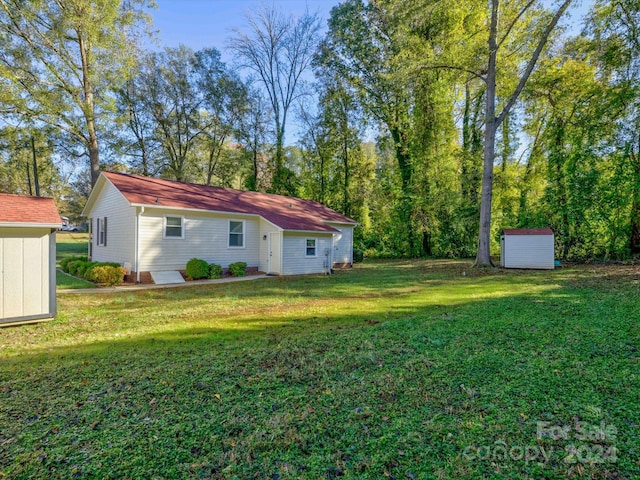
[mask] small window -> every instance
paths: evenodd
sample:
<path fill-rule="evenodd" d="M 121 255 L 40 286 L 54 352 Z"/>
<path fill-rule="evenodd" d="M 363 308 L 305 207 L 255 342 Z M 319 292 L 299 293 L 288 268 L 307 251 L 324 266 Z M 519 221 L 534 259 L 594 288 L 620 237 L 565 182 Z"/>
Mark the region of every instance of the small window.
<path fill-rule="evenodd" d="M 229 221 L 229 248 L 244 248 L 244 221 Z"/>
<path fill-rule="evenodd" d="M 107 217 L 96 218 L 96 230 L 95 234 L 96 238 L 96 245 L 101 246 L 107 246 Z"/>
<path fill-rule="evenodd" d="M 165 238 L 184 238 L 183 217 L 171 217 L 167 216 L 165 219 L 165 230 L 164 234 Z"/>
<path fill-rule="evenodd" d="M 306 242 L 306 256 L 309 257 L 315 257 L 316 255 L 316 239 L 307 239 Z"/>

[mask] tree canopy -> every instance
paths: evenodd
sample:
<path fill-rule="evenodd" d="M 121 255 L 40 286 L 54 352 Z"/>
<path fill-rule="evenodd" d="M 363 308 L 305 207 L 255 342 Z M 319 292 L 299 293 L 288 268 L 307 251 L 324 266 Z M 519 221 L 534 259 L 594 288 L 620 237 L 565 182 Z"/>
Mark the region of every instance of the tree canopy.
<path fill-rule="evenodd" d="M 231 34 L 227 44 L 194 51 L 187 47 L 144 50 L 138 41 L 149 26 L 145 1 L 0 0 L 0 113 L 0 187 L 5 191 L 51 194 L 74 216 L 101 167 L 181 180 L 296 195 L 320 201 L 360 222 L 355 245 L 369 256 L 404 256 L 475 257 L 478 265 L 490 264 L 498 252 L 503 228 L 551 227 L 556 234 L 556 257 L 566 259 L 629 258 L 640 253 L 640 2 L 596 0 L 579 24 L 568 30 L 566 20 L 572 1 L 515 0 L 447 3 L 435 0 L 343 0 L 334 6 L 323 31 L 319 16 L 308 13 L 296 18 L 273 7 L 260 9 Z M 219 47 L 235 54 L 236 61 L 226 66 Z"/>

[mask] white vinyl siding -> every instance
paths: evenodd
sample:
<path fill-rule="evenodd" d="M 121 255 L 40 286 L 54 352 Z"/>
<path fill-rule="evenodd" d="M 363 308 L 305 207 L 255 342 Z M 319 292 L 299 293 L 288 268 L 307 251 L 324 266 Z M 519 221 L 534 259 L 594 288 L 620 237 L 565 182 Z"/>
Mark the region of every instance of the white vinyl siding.
<path fill-rule="evenodd" d="M 259 217 L 249 217 L 243 221 L 244 229 L 243 233 L 245 248 L 229 248 L 229 217 L 222 214 L 210 214 L 195 212 L 183 212 L 183 228 L 186 233 L 184 240 L 177 242 L 173 239 L 164 237 L 164 216 L 176 216 L 167 210 L 147 208 L 140 218 L 140 271 L 163 271 L 184 269 L 190 258 L 201 258 L 210 263 L 216 263 L 225 268 L 231 263 L 239 261 L 246 262 L 248 267 L 257 267 L 260 261 Z"/>
<path fill-rule="evenodd" d="M 505 268 L 540 269 L 553 269 L 555 257 L 554 254 L 554 235 L 503 235 L 501 249 L 501 265 Z"/>
<path fill-rule="evenodd" d="M 327 259 L 325 252 L 331 254 L 332 240 L 332 235 L 324 235 L 316 237 L 316 249 L 317 255 L 313 257 L 306 256 L 307 246 L 308 234 L 298 234 L 289 232 L 285 232 L 283 236 L 283 247 L 282 274 L 287 275 L 322 273 L 325 271 L 325 262 Z"/>
<path fill-rule="evenodd" d="M 353 264 L 353 230 L 355 228 L 351 225 L 335 224 L 328 224 L 341 232 L 334 234 L 334 245 L 333 258 L 332 260 L 334 264 Z"/>
<path fill-rule="evenodd" d="M 103 186 L 102 194 L 97 199 L 87 216 L 93 218 L 93 237 L 92 260 L 104 262 L 108 261 L 120 263 L 129 262 L 135 266 L 135 208 L 131 207 L 124 197 L 110 182 L 106 181 Z M 106 232 L 97 232 L 96 223 L 101 223 L 100 227 L 103 228 L 103 223 L 106 223 Z M 101 238 L 102 233 L 106 234 L 104 239 Z M 106 218 L 107 222 L 100 222 Z"/>
<path fill-rule="evenodd" d="M 0 228 L 0 322 L 6 319 L 16 320 L 51 317 L 55 314 L 55 270 L 53 265 L 55 253 L 55 234 L 51 234 L 51 230 L 44 228 Z"/>

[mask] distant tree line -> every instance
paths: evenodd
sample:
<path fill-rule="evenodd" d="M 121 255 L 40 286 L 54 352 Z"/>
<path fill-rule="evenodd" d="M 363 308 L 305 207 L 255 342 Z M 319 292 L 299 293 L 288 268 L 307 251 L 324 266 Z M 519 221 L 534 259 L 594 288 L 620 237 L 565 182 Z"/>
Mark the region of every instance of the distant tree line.
<path fill-rule="evenodd" d="M 450 3 L 433 0 L 345 0 L 332 9 L 325 35 L 320 37 L 320 19 L 311 13 L 294 18 L 268 7 L 249 17 L 246 29 L 233 31 L 226 46 L 238 60 L 226 66 L 217 47 L 194 51 L 186 47 L 151 52 L 142 48 L 150 23 L 147 1 L 0 0 L 0 191 L 54 196 L 63 212 L 77 217 L 100 169 L 116 170 L 191 182 L 293 195 L 320 201 L 360 222 L 355 245 L 370 256 L 407 257 L 476 257 L 478 265 L 489 263 L 488 253 L 497 253 L 502 228 L 549 226 L 556 232 L 556 255 L 563 259 L 628 259 L 640 252 L 640 0 L 594 0 L 580 30 L 567 31 L 563 21 L 572 0 L 551 3 L 531 0 Z M 287 143 L 295 123 L 298 143 Z"/>

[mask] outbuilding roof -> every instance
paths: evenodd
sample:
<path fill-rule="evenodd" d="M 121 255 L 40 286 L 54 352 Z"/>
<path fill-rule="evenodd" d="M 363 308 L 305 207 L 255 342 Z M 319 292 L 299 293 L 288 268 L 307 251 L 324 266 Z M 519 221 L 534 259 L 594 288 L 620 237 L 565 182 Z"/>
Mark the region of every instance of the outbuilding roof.
<path fill-rule="evenodd" d="M 521 228 L 521 229 L 503 229 L 503 235 L 553 235 L 553 231 L 549 228 L 530 228 L 526 229 Z"/>
<path fill-rule="evenodd" d="M 279 195 L 239 190 L 196 184 L 179 182 L 135 175 L 110 172 L 102 172 L 102 175 L 114 185 L 132 205 L 183 209 L 258 215 L 284 230 L 336 233 L 336 230 L 326 222 L 353 224 L 357 222 L 317 202 Z"/>
<path fill-rule="evenodd" d="M 53 199 L 49 198 L 17 195 L 0 193 L 0 226 L 22 226 L 31 225 L 55 228 L 60 227 L 62 223 L 60 216 Z"/>

